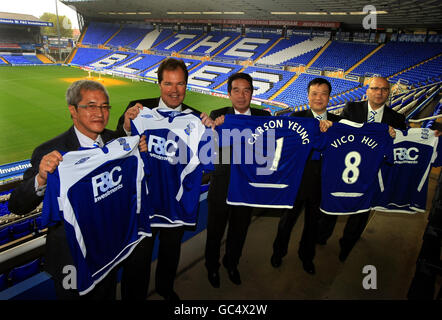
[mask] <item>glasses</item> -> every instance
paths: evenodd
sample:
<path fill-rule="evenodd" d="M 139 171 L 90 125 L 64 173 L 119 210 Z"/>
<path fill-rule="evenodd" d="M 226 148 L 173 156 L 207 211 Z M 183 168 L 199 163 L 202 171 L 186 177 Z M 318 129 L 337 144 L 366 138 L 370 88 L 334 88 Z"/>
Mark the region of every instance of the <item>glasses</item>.
<path fill-rule="evenodd" d="M 78 105 L 76 106 L 85 109 L 90 112 L 95 112 L 99 110 L 104 112 L 105 111 L 110 112 L 108 111 L 112 108 L 111 107 L 110 105 L 102 105 L 100 106 L 91 104 L 89 105 Z"/>
<path fill-rule="evenodd" d="M 390 88 L 386 87 L 371 87 L 368 89 L 370 89 L 376 92 L 380 90 L 384 93 L 387 93 L 388 92 Z"/>

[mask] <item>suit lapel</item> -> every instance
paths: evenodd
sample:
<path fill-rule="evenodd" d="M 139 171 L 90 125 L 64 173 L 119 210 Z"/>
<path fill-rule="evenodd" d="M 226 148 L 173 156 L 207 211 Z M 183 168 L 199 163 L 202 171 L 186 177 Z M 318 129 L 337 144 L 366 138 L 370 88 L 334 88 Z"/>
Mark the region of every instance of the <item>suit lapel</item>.
<path fill-rule="evenodd" d="M 383 117 L 382 115 L 381 123 L 385 123 L 388 124 L 390 123 L 392 119 L 389 108 L 386 106 L 384 106 Z"/>
<path fill-rule="evenodd" d="M 80 144 L 77 136 L 74 129 L 74 125 L 73 127 L 72 125 L 68 131 L 68 135 L 66 141 L 66 146 L 67 150 L 78 150 L 79 147 L 80 149 Z"/>
<path fill-rule="evenodd" d="M 368 116 L 368 101 L 365 101 L 363 105 L 362 119 L 360 119 L 360 121 L 365 122 L 367 122 Z"/>

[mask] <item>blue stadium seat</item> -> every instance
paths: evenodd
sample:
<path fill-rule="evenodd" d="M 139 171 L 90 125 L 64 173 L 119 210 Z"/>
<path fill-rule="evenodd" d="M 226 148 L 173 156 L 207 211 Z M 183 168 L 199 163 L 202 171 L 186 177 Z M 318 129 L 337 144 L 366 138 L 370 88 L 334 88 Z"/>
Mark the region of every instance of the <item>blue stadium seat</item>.
<path fill-rule="evenodd" d="M 11 241 L 11 234 L 10 227 L 6 227 L 1 229 L 0 230 L 0 246 L 7 243 Z"/>
<path fill-rule="evenodd" d="M 26 221 L 16 223 L 11 226 L 11 230 L 12 236 L 13 239 L 17 239 L 25 236 L 31 233 L 32 232 L 30 220 L 24 220 Z"/>
<path fill-rule="evenodd" d="M 14 285 L 36 274 L 40 271 L 40 259 L 36 259 L 36 260 L 30 262 L 22 266 L 16 267 L 9 272 L 9 278 L 11 279 L 12 285 Z"/>
<path fill-rule="evenodd" d="M 6 289 L 7 287 L 7 276 L 4 274 L 0 274 L 0 291 L 2 291 Z"/>
<path fill-rule="evenodd" d="M 41 232 L 42 228 L 43 230 L 44 228 L 42 224 L 42 217 L 40 216 L 36 218 L 35 217 L 35 222 L 34 226 L 35 227 L 34 229 L 36 233 Z"/>

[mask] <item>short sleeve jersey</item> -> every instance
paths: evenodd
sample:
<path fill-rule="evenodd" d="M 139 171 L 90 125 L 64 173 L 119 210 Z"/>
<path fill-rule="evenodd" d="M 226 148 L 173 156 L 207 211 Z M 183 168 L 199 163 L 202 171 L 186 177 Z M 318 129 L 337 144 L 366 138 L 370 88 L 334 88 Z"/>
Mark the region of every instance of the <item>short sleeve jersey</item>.
<path fill-rule="evenodd" d="M 224 124 L 217 128 L 222 146 L 231 145 L 232 153 L 229 188 L 228 189 L 227 203 L 231 205 L 242 205 L 254 207 L 281 208 L 292 208 L 298 191 L 306 161 L 313 147 L 319 145 L 321 136 L 319 128 L 319 120 L 311 118 L 234 115 L 233 115 L 226 115 Z"/>
<path fill-rule="evenodd" d="M 63 160 L 53 174 L 48 174 L 47 187 L 44 199 L 42 216 L 44 225 L 50 225 L 63 220 L 67 239 L 77 272 L 77 288 L 80 295 L 86 294 L 91 290 L 116 266 L 129 255 L 142 238 L 151 234 L 146 208 L 146 183 L 144 179 L 143 163 L 138 148 L 139 137 L 127 137 L 111 141 L 102 148 L 94 148 L 68 152 L 63 155 Z"/>
<path fill-rule="evenodd" d="M 343 215 L 358 213 L 370 210 L 374 191 L 374 184 L 377 178 L 379 169 L 383 162 L 391 158 L 392 144 L 393 139 L 389 136 L 387 124 L 377 123 L 367 123 L 359 124 L 346 120 L 335 123 L 326 131 L 327 141 L 322 153 L 322 196 L 320 210 L 327 214 Z"/>

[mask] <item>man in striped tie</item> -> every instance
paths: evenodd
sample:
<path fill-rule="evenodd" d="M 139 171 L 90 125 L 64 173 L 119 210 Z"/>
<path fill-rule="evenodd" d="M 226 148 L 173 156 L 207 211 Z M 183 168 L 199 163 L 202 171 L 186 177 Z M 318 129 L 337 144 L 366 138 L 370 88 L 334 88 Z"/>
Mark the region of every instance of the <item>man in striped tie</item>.
<path fill-rule="evenodd" d="M 374 77 L 369 80 L 369 85 L 366 92 L 367 97 L 367 101 L 353 102 L 348 102 L 344 108 L 340 116 L 345 119 L 359 123 L 370 122 L 375 122 L 389 124 L 390 134 L 394 139 L 395 133 L 394 129 L 406 130 L 406 123 L 404 115 L 392 110 L 386 103 L 390 93 L 390 84 L 384 77 Z M 341 249 L 339 258 L 342 262 L 346 260 L 350 252 L 363 232 L 368 221 L 370 211 L 365 212 L 349 216 L 342 237 L 339 241 Z M 323 215 L 319 224 L 318 244 L 325 245 L 328 239 L 331 235 L 336 224 L 337 216 L 333 215 Z"/>

